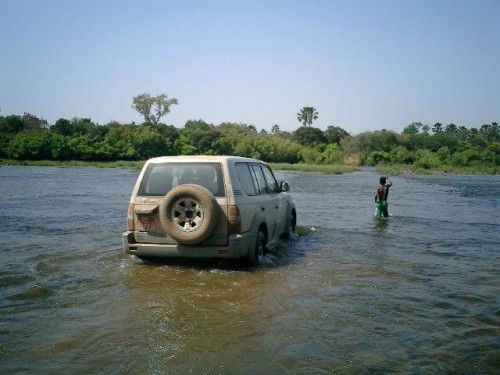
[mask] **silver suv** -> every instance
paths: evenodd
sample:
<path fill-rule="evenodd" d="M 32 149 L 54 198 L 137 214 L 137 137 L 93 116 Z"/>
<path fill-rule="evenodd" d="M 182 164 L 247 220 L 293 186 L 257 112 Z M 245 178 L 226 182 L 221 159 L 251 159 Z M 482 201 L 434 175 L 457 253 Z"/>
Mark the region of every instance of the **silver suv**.
<path fill-rule="evenodd" d="M 213 258 L 246 258 L 255 264 L 259 262 L 269 247 L 276 245 L 280 238 L 286 238 L 295 232 L 296 218 L 296 208 L 288 192 L 290 187 L 286 181 L 278 182 L 269 166 L 260 160 L 231 156 L 178 156 L 154 158 L 146 161 L 133 190 L 128 209 L 128 230 L 122 234 L 123 247 L 126 252 L 142 258 L 151 256 Z"/>

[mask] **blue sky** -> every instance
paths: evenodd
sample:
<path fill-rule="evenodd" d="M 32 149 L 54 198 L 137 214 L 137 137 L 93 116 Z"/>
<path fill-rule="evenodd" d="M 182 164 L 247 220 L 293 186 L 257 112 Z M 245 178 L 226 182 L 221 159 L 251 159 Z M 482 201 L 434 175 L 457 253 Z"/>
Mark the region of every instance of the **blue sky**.
<path fill-rule="evenodd" d="M 399 132 L 411 122 L 454 124 L 474 127 L 500 120 L 500 0 L 264 0 L 148 1 L 120 0 L 0 0 L 0 115 L 31 113 L 53 124 L 58 118 L 88 117 L 101 125 L 113 120 L 123 123 L 141 122 L 141 118 L 131 107 L 132 97 L 145 92 L 155 95 L 163 93 L 180 101 L 162 121 L 180 128 L 190 119 L 202 119 L 215 125 L 225 122 L 243 123 L 269 130 L 275 123 L 283 130 L 292 131 L 299 127 L 296 114 L 303 106 L 314 106 L 320 115 L 312 125 L 324 130 L 329 125 L 339 126 L 352 134 L 386 128 Z"/>

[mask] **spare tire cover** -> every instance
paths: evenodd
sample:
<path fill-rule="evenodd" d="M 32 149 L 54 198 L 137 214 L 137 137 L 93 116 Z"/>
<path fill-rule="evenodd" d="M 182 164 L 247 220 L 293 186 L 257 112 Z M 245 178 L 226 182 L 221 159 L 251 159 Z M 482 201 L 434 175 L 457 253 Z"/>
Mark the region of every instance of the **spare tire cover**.
<path fill-rule="evenodd" d="M 180 244 L 193 245 L 202 242 L 211 236 L 215 230 L 220 218 L 219 207 L 215 197 L 210 191 L 202 186 L 194 184 L 184 184 L 176 187 L 168 192 L 162 200 L 160 204 L 160 222 L 165 232 Z"/>

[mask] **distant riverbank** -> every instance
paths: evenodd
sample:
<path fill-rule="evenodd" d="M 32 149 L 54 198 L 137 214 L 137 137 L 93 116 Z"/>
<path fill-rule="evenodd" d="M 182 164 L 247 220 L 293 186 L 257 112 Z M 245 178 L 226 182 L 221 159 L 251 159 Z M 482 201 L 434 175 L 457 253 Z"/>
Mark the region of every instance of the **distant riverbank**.
<path fill-rule="evenodd" d="M 113 161 L 107 162 L 85 161 L 64 161 L 42 160 L 22 160 L 4 159 L 0 159 L 0 165 L 32 166 L 40 166 L 63 167 L 86 167 L 109 168 L 141 169 L 145 162 L 146 161 Z"/>
<path fill-rule="evenodd" d="M 398 175 L 408 173 L 425 175 L 448 174 L 483 174 L 496 175 L 500 174 L 500 170 L 498 166 L 488 165 L 466 166 L 461 167 L 457 166 L 442 165 L 428 169 L 424 168 L 420 168 L 413 165 L 387 165 L 383 166 L 375 166 L 379 173 L 387 175 Z M 37 161 L 29 160 L 22 160 L 0 159 L 0 165 L 37 166 L 68 167 L 87 167 L 108 168 L 141 169 L 146 161 L 122 161 L 101 162 L 79 161 L 63 161 L 41 160 Z M 313 172 L 331 174 L 339 174 L 350 173 L 361 170 L 358 166 L 342 164 L 336 165 L 324 165 L 306 164 L 300 163 L 296 164 L 282 163 L 269 163 L 273 169 L 278 170 Z"/>
<path fill-rule="evenodd" d="M 69 167 L 86 167 L 109 168 L 141 169 L 146 161 L 123 161 L 101 162 L 73 161 L 53 161 L 49 160 L 31 161 L 0 159 L 0 165 L 36 166 Z M 350 173 L 359 170 L 359 167 L 348 165 L 324 165 L 302 164 L 270 163 L 271 167 L 276 170 L 285 170 L 313 172 L 332 174 L 337 174 Z"/>
<path fill-rule="evenodd" d="M 459 166 L 453 166 L 444 164 L 430 168 L 424 168 L 413 165 L 398 165 L 376 166 L 377 170 L 382 174 L 387 175 L 398 175 L 407 173 L 423 175 L 455 174 L 475 174 L 496 175 L 500 174 L 500 169 L 498 166 L 490 165 Z"/>

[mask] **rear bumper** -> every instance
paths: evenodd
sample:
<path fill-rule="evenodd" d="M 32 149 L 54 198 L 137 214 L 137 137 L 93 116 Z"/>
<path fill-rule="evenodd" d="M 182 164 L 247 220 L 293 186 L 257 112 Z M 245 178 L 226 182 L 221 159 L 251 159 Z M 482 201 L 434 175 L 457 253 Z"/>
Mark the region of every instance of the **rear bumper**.
<path fill-rule="evenodd" d="M 122 246 L 124 251 L 129 254 L 140 256 L 167 257 L 198 258 L 239 258 L 252 256 L 255 246 L 255 238 L 249 233 L 237 235 L 229 235 L 228 246 L 212 246 L 190 245 L 163 244 L 143 243 L 135 243 L 134 232 L 128 230 L 122 234 Z"/>

